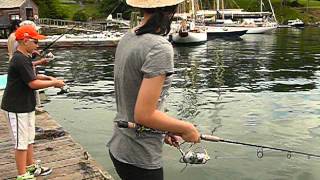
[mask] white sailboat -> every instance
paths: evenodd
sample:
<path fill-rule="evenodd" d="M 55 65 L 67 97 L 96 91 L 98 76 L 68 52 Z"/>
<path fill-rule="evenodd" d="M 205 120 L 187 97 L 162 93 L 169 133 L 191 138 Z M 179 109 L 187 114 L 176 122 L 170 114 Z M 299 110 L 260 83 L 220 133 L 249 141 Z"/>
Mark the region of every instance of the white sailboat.
<path fill-rule="evenodd" d="M 235 24 L 231 24 L 224 26 L 224 27 L 235 30 L 247 30 L 246 34 L 261 34 L 268 33 L 272 31 L 278 27 L 278 24 L 273 22 L 264 21 L 256 22 L 252 19 L 248 19 L 250 20 L 243 21 L 245 22 L 241 24 L 233 23 Z"/>
<path fill-rule="evenodd" d="M 178 44 L 198 44 L 203 43 L 207 41 L 207 33 L 205 28 L 200 26 L 197 27 L 195 23 L 196 22 L 195 17 L 195 9 L 194 0 L 191 1 L 192 5 L 191 22 L 190 20 L 189 22 L 187 17 L 176 24 L 173 25 L 173 31 L 170 36 L 173 43 Z"/>
<path fill-rule="evenodd" d="M 216 22 L 218 22 L 218 26 L 222 26 L 223 28 L 227 28 L 229 31 L 238 30 L 238 31 L 243 30 L 247 30 L 246 34 L 261 34 L 270 32 L 278 27 L 278 25 L 274 12 L 271 2 L 268 0 L 269 4 L 271 8 L 274 21 L 275 22 L 271 22 L 268 18 L 260 18 L 252 19 L 254 18 L 247 19 L 243 18 L 242 20 L 243 22 L 242 23 L 238 22 L 235 22 L 230 19 L 225 19 L 225 15 L 226 13 L 229 17 L 229 18 L 233 17 L 234 14 L 240 14 L 244 16 L 246 16 L 250 14 L 260 14 L 257 12 L 245 12 L 241 10 L 225 10 L 223 6 L 223 0 L 222 1 L 222 9 L 220 12 L 219 5 L 219 0 L 217 0 L 217 12 L 222 15 L 222 19 L 217 19 Z M 262 0 L 260 0 L 260 13 L 263 14 L 267 14 L 270 12 L 263 12 L 263 4 Z"/>
<path fill-rule="evenodd" d="M 238 38 L 243 35 L 246 34 L 247 30 L 248 29 L 238 29 L 226 27 L 222 23 L 222 26 L 212 25 L 205 26 L 207 27 L 207 32 L 208 36 L 210 39 L 215 38 L 226 38 L 224 37 L 231 38 Z M 222 0 L 222 6 L 221 4 L 222 10 L 222 19 L 223 23 L 225 20 L 224 17 L 224 1 Z M 218 13 L 220 10 L 220 0 L 216 0 L 217 6 L 216 12 Z"/>
<path fill-rule="evenodd" d="M 269 20 L 267 19 L 262 19 L 259 23 L 255 23 L 253 27 L 247 26 L 244 28 L 248 28 L 247 34 L 259 34 L 268 33 L 272 31 L 278 27 L 278 23 L 275 15 L 273 7 L 270 0 L 268 0 L 269 4 L 270 7 L 272 12 L 272 16 L 274 20 L 274 22 L 267 21 Z M 263 12 L 263 4 L 262 0 L 260 0 L 260 12 Z"/>
<path fill-rule="evenodd" d="M 242 28 L 229 27 L 215 26 L 207 26 L 207 33 L 209 38 L 225 37 L 232 38 L 238 38 L 243 35 L 246 34 L 247 30 L 248 29 Z"/>

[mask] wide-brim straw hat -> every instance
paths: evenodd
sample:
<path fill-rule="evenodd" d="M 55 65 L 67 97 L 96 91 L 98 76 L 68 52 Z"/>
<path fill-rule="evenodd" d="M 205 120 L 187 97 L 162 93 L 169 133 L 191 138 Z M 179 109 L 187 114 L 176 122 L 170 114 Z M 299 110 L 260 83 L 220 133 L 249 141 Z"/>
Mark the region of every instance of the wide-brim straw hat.
<path fill-rule="evenodd" d="M 170 6 L 176 5 L 184 1 L 185 0 L 126 0 L 126 3 L 131 6 L 133 7 L 142 8 L 156 8 Z"/>

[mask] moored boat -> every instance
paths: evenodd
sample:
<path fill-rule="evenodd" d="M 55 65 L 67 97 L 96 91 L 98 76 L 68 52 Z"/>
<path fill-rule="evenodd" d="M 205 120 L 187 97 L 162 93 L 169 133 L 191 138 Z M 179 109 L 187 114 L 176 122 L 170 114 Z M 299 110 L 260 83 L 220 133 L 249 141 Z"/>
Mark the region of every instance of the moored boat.
<path fill-rule="evenodd" d="M 293 27 L 299 27 L 297 28 L 301 27 L 304 27 L 304 22 L 301 20 L 297 18 L 298 19 L 292 20 L 288 20 L 288 26 Z"/>
<path fill-rule="evenodd" d="M 173 26 L 173 32 L 170 34 L 171 38 L 170 38 L 173 43 L 176 44 L 198 44 L 203 43 L 207 41 L 207 33 L 204 27 L 195 27 L 195 23 L 193 21 L 189 22 L 186 21 L 188 20 L 182 20 L 179 25 Z"/>
<path fill-rule="evenodd" d="M 207 34 L 204 30 L 203 32 L 197 31 L 196 30 L 194 31 L 178 32 L 172 33 L 172 42 L 176 44 L 198 44 L 203 43 L 207 41 Z"/>
<path fill-rule="evenodd" d="M 94 34 L 76 34 L 78 35 L 71 34 L 67 34 L 63 35 L 59 40 L 60 35 L 47 36 L 47 39 L 41 40 L 39 42 L 39 46 L 41 47 L 45 47 L 57 39 L 59 39 L 55 42 L 54 47 L 110 47 L 117 46 L 118 42 L 119 42 L 123 35 L 122 33 L 118 32 L 113 32 L 105 31 L 105 32 Z M 0 42 L 0 48 L 4 48 L 7 47 L 7 39 L 1 39 Z"/>
<path fill-rule="evenodd" d="M 249 30 L 245 29 L 237 29 L 226 27 L 221 27 L 207 26 L 207 32 L 208 38 L 221 37 L 234 37 L 238 38 L 245 34 Z"/>

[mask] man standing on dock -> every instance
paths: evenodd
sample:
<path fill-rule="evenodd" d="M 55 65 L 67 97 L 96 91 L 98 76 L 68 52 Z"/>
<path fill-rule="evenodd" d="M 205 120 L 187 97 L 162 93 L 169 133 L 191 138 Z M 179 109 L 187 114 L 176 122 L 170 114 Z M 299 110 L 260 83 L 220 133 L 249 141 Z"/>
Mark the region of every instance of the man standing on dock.
<path fill-rule="evenodd" d="M 35 135 L 35 107 L 36 105 L 35 90 L 50 87 L 54 87 L 59 88 L 64 86 L 64 82 L 53 77 L 44 75 L 36 74 L 33 67 L 32 60 L 30 56 L 31 53 L 38 48 L 38 40 L 46 38 L 44 36 L 39 34 L 33 26 L 25 25 L 26 26 L 19 27 L 15 33 L 18 44 L 17 50 L 14 54 L 9 64 L 7 84 L 3 95 L 1 107 L 5 112 L 5 117 L 8 119 L 10 131 L 15 145 L 15 156 L 18 173 L 17 180 L 35 179 L 35 176 L 43 175 L 47 175 L 52 172 L 52 168 L 46 168 L 34 163 L 33 154 L 33 146 Z"/>

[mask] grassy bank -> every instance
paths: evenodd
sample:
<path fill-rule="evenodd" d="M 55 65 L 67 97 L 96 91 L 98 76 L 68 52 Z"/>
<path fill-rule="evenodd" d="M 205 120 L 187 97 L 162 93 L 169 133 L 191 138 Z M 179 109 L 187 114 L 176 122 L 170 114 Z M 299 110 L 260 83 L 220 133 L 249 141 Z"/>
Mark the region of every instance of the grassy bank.
<path fill-rule="evenodd" d="M 320 20 L 320 1 L 314 0 L 310 0 L 308 5 L 308 1 L 306 0 L 292 1 L 288 1 L 286 5 L 285 6 L 281 5 L 281 0 L 272 0 L 272 5 L 274 9 L 277 19 L 281 24 L 285 24 L 290 19 L 294 19 L 298 18 L 303 20 L 304 22 L 308 23 L 312 23 L 319 22 Z M 259 1 L 247 0 L 239 0 L 235 2 L 241 7 L 239 8 L 241 8 L 248 11 L 260 11 L 260 3 Z M 268 1 L 264 0 L 263 3 L 265 4 L 264 11 L 271 11 Z"/>
<path fill-rule="evenodd" d="M 309 0 L 309 3 L 307 0 L 291 1 L 287 2 L 286 6 L 281 6 L 281 0 L 272 0 L 272 4 L 278 21 L 282 24 L 286 24 L 289 19 L 294 19 L 298 18 L 301 19 L 306 23 L 314 23 L 320 21 L 320 0 Z M 98 10 L 100 4 L 90 3 L 86 3 L 82 5 L 77 3 L 73 4 L 67 3 L 62 3 L 61 5 L 65 12 L 67 13 L 68 19 L 72 19 L 72 18 L 77 11 L 82 10 L 90 17 L 94 19 L 104 19 L 106 15 L 102 15 Z M 260 2 L 256 0 L 247 0 L 225 1 L 226 6 L 232 8 L 241 8 L 247 11 L 260 11 Z M 270 7 L 267 0 L 263 0 L 264 5 L 265 3 L 264 11 L 271 11 Z"/>
<path fill-rule="evenodd" d="M 103 15 L 98 11 L 99 5 L 100 4 L 89 3 L 85 3 L 82 5 L 81 5 L 77 3 L 72 4 L 70 3 L 63 3 L 62 1 L 61 6 L 61 7 L 67 15 L 67 17 L 70 21 L 72 19 L 75 13 L 81 10 L 83 10 L 87 15 L 89 17 L 93 19 L 98 19 L 103 17 Z"/>

